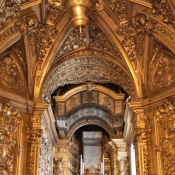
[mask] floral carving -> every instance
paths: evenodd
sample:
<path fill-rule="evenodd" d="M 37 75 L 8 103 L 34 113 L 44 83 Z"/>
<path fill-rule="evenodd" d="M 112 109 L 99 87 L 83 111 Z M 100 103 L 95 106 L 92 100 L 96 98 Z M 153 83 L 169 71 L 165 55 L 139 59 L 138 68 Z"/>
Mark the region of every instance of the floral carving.
<path fill-rule="evenodd" d="M 19 16 L 20 12 L 20 4 L 26 0 L 17 0 L 19 1 L 13 0 L 5 0 L 1 2 L 0 3 L 0 28 L 4 26 L 10 21 L 14 19 L 14 18 Z"/>
<path fill-rule="evenodd" d="M 15 91 L 19 91 L 19 89 L 23 92 L 25 91 L 24 87 L 23 80 L 18 69 L 16 62 L 10 55 L 8 55 L 0 59 L 0 84 L 5 87 L 9 89 L 14 89 Z"/>
<path fill-rule="evenodd" d="M 125 0 L 106 0 L 106 1 L 111 9 L 119 20 L 119 21 L 123 22 L 121 21 L 126 21 L 126 15 L 127 11 L 126 13 L 127 1 Z"/>
<path fill-rule="evenodd" d="M 165 87 L 172 85 L 175 81 L 175 59 L 169 56 L 170 55 L 162 54 L 157 64 L 157 68 L 153 79 L 152 89 L 156 90 Z"/>
<path fill-rule="evenodd" d="M 143 54 L 144 48 L 145 38 L 146 34 L 148 35 L 152 34 L 153 30 L 155 29 L 156 21 L 148 18 L 148 16 L 143 13 L 138 12 L 135 17 L 135 21 L 131 24 L 125 23 L 115 31 L 121 36 L 122 36 L 122 42 L 125 47 L 127 53 L 129 58 L 132 63 L 134 68 L 138 67 L 137 66 L 137 62 L 136 55 L 137 51 L 141 56 Z"/>
<path fill-rule="evenodd" d="M 107 81 L 105 82 L 111 81 L 115 84 L 120 84 L 128 93 L 132 94 L 133 92 L 132 85 L 131 81 L 132 82 L 127 74 L 117 65 L 112 62 L 102 58 L 93 57 L 85 56 L 80 56 L 79 58 L 75 58 L 68 61 L 66 61 L 56 68 L 53 71 L 47 79 L 44 86 L 43 96 L 47 96 L 51 94 L 57 87 L 65 85 L 70 83 L 74 84 L 82 82 L 88 82 L 86 81 L 96 82 Z"/>
<path fill-rule="evenodd" d="M 133 66 L 135 69 L 137 65 L 136 52 L 136 34 L 135 29 L 133 25 L 129 25 L 128 23 L 124 23 L 123 25 L 116 30 L 116 33 L 120 35 L 121 37 L 122 35 L 122 43 L 124 46 L 130 60 L 133 65 Z"/>
<path fill-rule="evenodd" d="M 174 116 L 175 110 L 175 102 L 170 102 L 172 101 L 165 100 L 163 105 L 161 105 L 155 115 L 156 118 L 158 123 L 159 137 L 158 145 L 156 145 L 156 148 L 157 152 L 160 152 L 162 156 L 163 170 L 163 174 L 170 175 L 174 174 L 175 170 L 174 168 L 175 156 L 175 151 L 174 153 L 175 145 L 175 141 L 174 143 L 175 137 L 175 120 Z"/>
<path fill-rule="evenodd" d="M 140 119 L 137 121 L 136 122 L 137 124 L 134 129 L 134 144 L 136 151 L 137 158 L 140 156 L 142 160 L 142 162 L 138 159 L 136 164 L 137 164 L 136 168 L 137 166 L 138 168 L 141 163 L 143 167 L 142 170 L 144 174 L 151 174 L 150 159 L 150 142 L 151 128 L 150 123 L 148 118 L 145 114 L 141 112 L 142 113 L 138 113 L 135 115 L 139 115 L 136 117 Z M 142 144 L 142 148 L 141 149 L 138 145 L 141 143 Z M 146 127 L 143 127 L 144 126 Z"/>
<path fill-rule="evenodd" d="M 12 107 L 10 103 L 8 103 L 5 105 L 3 105 L 0 103 L 0 146 L 0 174 L 7 174 L 11 175 L 14 174 L 15 161 L 15 157 L 18 152 L 19 148 L 17 142 L 17 133 L 20 122 L 22 119 L 21 115 Z"/>
<path fill-rule="evenodd" d="M 103 50 L 107 51 L 119 56 L 118 50 L 113 46 L 109 40 L 104 34 L 98 26 L 91 20 L 90 19 L 89 28 L 89 39 L 87 39 L 85 28 L 81 34 L 78 29 L 75 28 L 70 34 L 57 54 L 55 59 L 59 59 L 60 56 L 66 53 L 82 47 L 87 47 L 85 46 L 92 47 L 96 47 Z"/>
<path fill-rule="evenodd" d="M 52 146 L 48 139 L 46 134 L 43 134 L 40 141 L 40 155 L 39 160 L 40 158 L 39 165 L 39 174 L 41 175 L 48 174 L 48 175 L 52 174 L 52 155 L 53 157 L 52 152 Z"/>
<path fill-rule="evenodd" d="M 164 23 L 172 25 L 173 28 L 175 28 L 175 16 L 173 12 L 173 11 L 170 6 L 166 0 L 153 0 L 152 5 L 153 5 L 152 9 L 152 13 L 156 15 L 162 15 L 163 17 L 163 21 Z"/>

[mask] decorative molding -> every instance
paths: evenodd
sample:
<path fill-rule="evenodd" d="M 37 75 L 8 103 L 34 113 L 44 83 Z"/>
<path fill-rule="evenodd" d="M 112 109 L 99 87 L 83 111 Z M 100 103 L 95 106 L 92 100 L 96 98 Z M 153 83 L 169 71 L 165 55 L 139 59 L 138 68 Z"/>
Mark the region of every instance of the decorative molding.
<path fill-rule="evenodd" d="M 62 86 L 66 84 L 70 84 L 83 83 L 87 81 L 96 82 L 111 82 L 115 84 L 120 84 L 120 85 L 127 93 L 132 94 L 133 94 L 134 90 L 133 91 L 132 79 L 116 64 L 110 61 L 103 58 L 94 57 L 86 56 L 80 56 L 80 57 L 69 60 L 61 64 L 52 71 L 47 78 L 44 84 L 43 93 L 43 97 L 50 96 L 52 92 L 58 88 L 56 87 Z"/>

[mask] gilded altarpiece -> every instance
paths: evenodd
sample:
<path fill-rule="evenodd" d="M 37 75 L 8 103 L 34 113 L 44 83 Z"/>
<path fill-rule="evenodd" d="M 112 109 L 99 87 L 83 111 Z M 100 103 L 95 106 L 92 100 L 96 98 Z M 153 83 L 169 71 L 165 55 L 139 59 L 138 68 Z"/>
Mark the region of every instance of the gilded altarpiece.
<path fill-rule="evenodd" d="M 155 126 L 155 130 L 156 140 L 155 139 L 156 145 L 156 152 L 157 160 L 158 174 L 161 175 L 174 175 L 175 173 L 175 168 L 174 164 L 175 160 L 175 101 L 171 101 L 165 100 L 163 105 L 159 106 L 159 108 L 155 114 L 154 119 Z"/>

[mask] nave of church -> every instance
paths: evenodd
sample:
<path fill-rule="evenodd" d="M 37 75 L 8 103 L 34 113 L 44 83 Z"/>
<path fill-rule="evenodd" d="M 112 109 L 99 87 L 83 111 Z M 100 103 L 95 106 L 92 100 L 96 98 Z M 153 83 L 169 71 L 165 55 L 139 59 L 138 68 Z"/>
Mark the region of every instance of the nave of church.
<path fill-rule="evenodd" d="M 175 0 L 169 0 L 0 0 L 0 175 L 175 175 L 175 48 Z"/>

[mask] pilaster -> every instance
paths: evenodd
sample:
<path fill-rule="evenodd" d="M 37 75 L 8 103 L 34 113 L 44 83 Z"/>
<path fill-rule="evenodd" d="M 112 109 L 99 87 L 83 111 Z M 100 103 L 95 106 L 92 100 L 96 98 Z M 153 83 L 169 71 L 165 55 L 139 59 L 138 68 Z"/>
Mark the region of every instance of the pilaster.
<path fill-rule="evenodd" d="M 151 173 L 151 168 L 150 155 L 151 139 L 150 135 L 151 133 L 151 129 L 150 122 L 148 116 L 146 116 L 140 102 L 131 102 L 133 103 L 129 103 L 129 105 L 133 111 L 134 112 L 133 127 L 133 140 L 136 152 L 136 166 L 137 174 L 140 175 L 150 175 Z"/>
<path fill-rule="evenodd" d="M 128 174 L 129 168 L 129 161 L 128 157 L 127 146 L 126 141 L 125 143 L 123 139 L 112 139 L 113 143 L 116 145 L 117 149 L 117 166 L 119 167 L 117 167 L 119 171 L 115 174 L 117 175 L 120 174 L 118 175 Z"/>
<path fill-rule="evenodd" d="M 39 173 L 39 167 L 40 149 L 40 145 L 42 134 L 42 127 L 41 129 L 42 121 L 42 115 L 44 111 L 48 106 L 48 104 L 44 103 L 37 103 L 35 106 L 34 112 L 33 115 L 30 116 L 28 120 L 27 137 L 27 157 L 26 170 L 26 174 L 29 175 L 38 175 Z"/>

